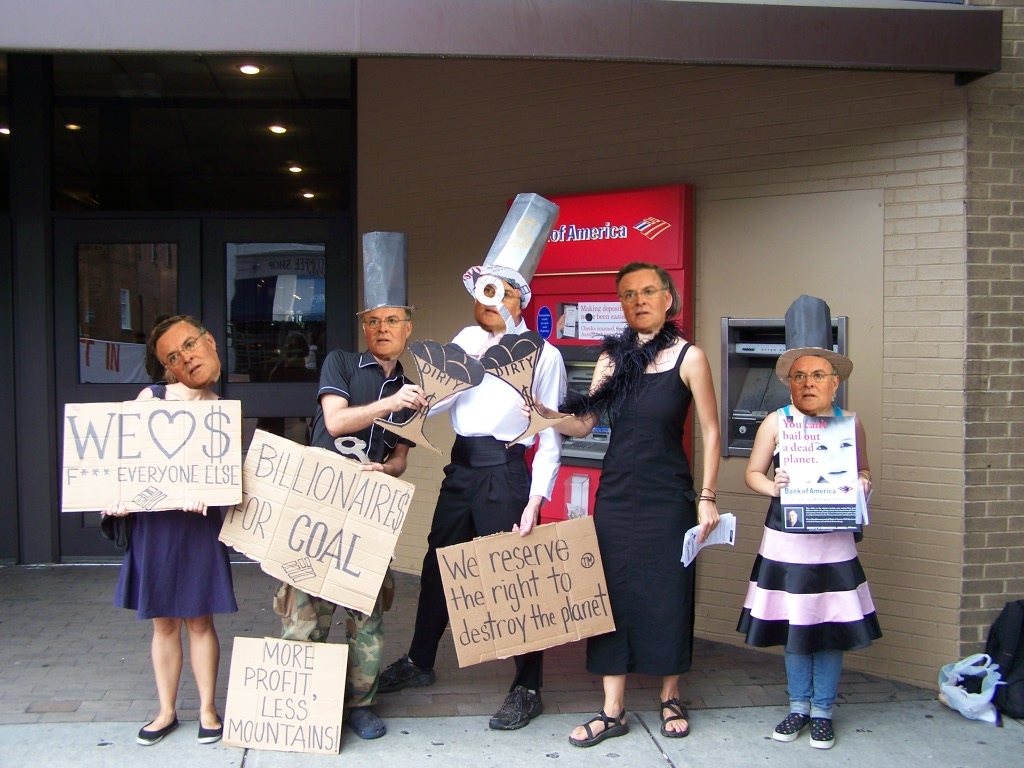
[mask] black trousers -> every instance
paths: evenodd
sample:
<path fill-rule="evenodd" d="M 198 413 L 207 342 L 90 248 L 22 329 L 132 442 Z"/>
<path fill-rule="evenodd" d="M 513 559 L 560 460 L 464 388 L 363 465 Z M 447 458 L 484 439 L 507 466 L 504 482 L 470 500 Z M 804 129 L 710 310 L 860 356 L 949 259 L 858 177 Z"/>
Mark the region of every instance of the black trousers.
<path fill-rule="evenodd" d="M 488 438 L 458 438 L 453 451 L 453 463 L 447 466 L 434 513 L 421 573 L 421 587 L 413 639 L 408 654 L 413 663 L 422 668 L 433 668 L 438 645 L 450 620 L 437 557 L 437 548 L 468 542 L 475 537 L 510 531 L 519 522 L 529 498 L 530 477 L 520 445 L 506 453 L 498 441 Z M 542 683 L 543 652 L 538 651 L 514 657 L 517 672 L 509 690 L 521 685 L 532 690 L 540 690 Z M 504 462 L 488 466 L 469 466 L 473 463 Z"/>

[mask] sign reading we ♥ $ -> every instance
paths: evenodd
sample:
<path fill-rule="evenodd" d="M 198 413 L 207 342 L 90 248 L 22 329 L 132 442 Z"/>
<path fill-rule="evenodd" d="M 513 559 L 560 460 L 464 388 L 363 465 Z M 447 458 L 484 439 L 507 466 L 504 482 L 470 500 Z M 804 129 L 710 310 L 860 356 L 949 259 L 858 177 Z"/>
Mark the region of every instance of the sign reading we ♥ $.
<path fill-rule="evenodd" d="M 65 408 L 63 437 L 62 512 L 100 511 L 119 501 L 130 511 L 179 509 L 190 501 L 201 500 L 209 506 L 230 506 L 242 500 L 241 411 L 239 400 L 185 401 L 145 400 L 109 403 L 68 404 Z"/>

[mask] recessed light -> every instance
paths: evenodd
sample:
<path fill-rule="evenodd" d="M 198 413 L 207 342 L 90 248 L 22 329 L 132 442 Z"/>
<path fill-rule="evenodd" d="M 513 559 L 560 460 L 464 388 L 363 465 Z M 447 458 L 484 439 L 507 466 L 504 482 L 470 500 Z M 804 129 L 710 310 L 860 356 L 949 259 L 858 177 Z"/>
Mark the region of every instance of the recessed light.
<path fill-rule="evenodd" d="M 261 67 L 251 64 L 239 65 L 238 69 L 244 74 L 249 75 L 255 75 L 261 72 Z"/>
<path fill-rule="evenodd" d="M 285 127 L 278 125 L 273 125 L 269 127 L 270 131 L 276 134 L 283 134 L 287 132 L 287 130 Z"/>
<path fill-rule="evenodd" d="M 10 135 L 11 131 L 10 130 L 7 126 L 0 126 L 0 134 L 6 135 Z"/>
<path fill-rule="evenodd" d="M 74 123 L 70 123 L 65 125 L 66 130 L 75 131 L 81 130 L 82 126 Z"/>
<path fill-rule="evenodd" d="M 303 170 L 303 168 L 297 165 L 293 165 L 288 168 L 289 172 L 296 173 L 301 173 Z"/>
<path fill-rule="evenodd" d="M 307 199 L 311 199 L 315 197 L 315 194 L 311 192 L 304 192 L 302 196 Z"/>

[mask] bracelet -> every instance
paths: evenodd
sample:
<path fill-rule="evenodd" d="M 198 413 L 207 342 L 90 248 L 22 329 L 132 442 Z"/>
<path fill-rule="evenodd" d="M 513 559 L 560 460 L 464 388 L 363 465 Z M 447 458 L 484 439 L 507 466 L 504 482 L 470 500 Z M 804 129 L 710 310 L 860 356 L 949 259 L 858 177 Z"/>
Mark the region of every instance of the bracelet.
<path fill-rule="evenodd" d="M 871 476 L 869 470 L 861 470 L 858 472 L 858 476 L 863 476 L 870 481 Z"/>
<path fill-rule="evenodd" d="M 716 497 L 712 496 L 701 495 L 698 498 L 699 501 L 709 501 L 717 505 Z"/>

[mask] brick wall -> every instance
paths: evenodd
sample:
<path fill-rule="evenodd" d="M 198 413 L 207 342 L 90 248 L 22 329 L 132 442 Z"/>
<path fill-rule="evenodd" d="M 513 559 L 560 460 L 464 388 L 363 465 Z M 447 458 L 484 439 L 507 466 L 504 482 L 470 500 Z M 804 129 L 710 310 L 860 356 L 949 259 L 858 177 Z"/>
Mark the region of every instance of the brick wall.
<path fill-rule="evenodd" d="M 965 477 L 963 589 L 960 606 L 961 656 L 981 650 L 988 628 L 1005 601 L 1024 597 L 1024 337 L 1021 316 L 1024 306 L 1024 10 L 1017 1 L 980 1 L 973 5 L 1005 8 L 1002 70 L 968 85 L 967 256 L 967 324 L 965 408 Z"/>
<path fill-rule="evenodd" d="M 873 524 L 860 550 L 886 636 L 868 651 L 849 655 L 847 666 L 922 684 L 933 684 L 937 668 L 960 653 L 964 483 L 964 354 L 966 318 L 966 91 L 944 75 L 562 62 L 374 59 L 359 62 L 359 230 L 396 229 L 410 233 L 410 300 L 418 306 L 414 336 L 446 340 L 471 318 L 469 301 L 457 277 L 483 258 L 503 217 L 505 200 L 518 190 L 555 194 L 686 182 L 697 187 L 697 342 L 709 351 L 719 345 L 718 315 L 780 317 L 798 290 L 834 292 L 846 305 L 876 307 L 852 329 L 859 367 L 851 384 L 854 409 L 866 416 L 875 485 Z M 876 249 L 861 256 L 881 277 L 873 289 L 853 294 L 842 280 L 808 282 L 808 265 L 828 264 L 829 255 L 797 237 L 798 250 L 764 268 L 756 280 L 741 281 L 730 258 L 708 259 L 702 249 L 702 212 L 710 204 L 836 194 L 880 190 L 883 209 Z M 734 629 L 767 504 L 742 484 L 743 458 L 723 461 L 719 493 L 720 507 L 739 514 L 743 533 L 737 547 L 703 553 L 698 588 L 698 634 L 740 644 Z M 416 499 L 397 551 L 397 568 L 418 572 L 444 459 L 417 448 L 405 478 L 417 484 Z M 451 433 L 441 419 L 433 419 L 427 433 L 446 451 Z M 784 280 L 785 290 L 768 289 L 769 280 Z M 868 330 L 880 340 L 865 346 Z M 710 286 L 731 283 L 728 293 Z M 844 226 L 860 214 L 850 210 Z"/>

